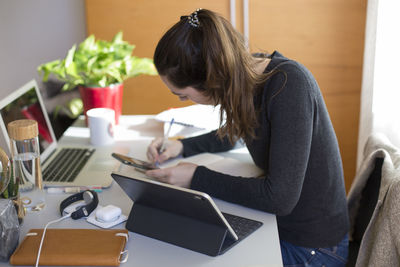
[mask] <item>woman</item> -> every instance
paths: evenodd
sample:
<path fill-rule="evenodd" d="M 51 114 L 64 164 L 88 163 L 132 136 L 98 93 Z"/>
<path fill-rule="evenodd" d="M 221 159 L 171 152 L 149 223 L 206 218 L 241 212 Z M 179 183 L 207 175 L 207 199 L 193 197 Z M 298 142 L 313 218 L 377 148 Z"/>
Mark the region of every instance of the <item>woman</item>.
<path fill-rule="evenodd" d="M 152 162 L 162 162 L 177 155 L 189 156 L 203 152 L 218 152 L 230 150 L 238 139 L 243 139 L 256 165 L 265 171 L 264 178 L 245 178 L 226 175 L 195 164 L 185 163 L 171 168 L 149 171 L 145 174 L 164 182 L 205 192 L 215 197 L 271 213 L 276 214 L 284 265 L 309 266 L 344 266 L 347 258 L 348 238 L 348 218 L 341 158 L 336 137 L 318 85 L 310 72 L 302 65 L 285 57 L 276 51 L 270 55 L 262 54 L 252 55 L 248 52 L 243 39 L 224 18 L 209 10 L 197 10 L 190 15 L 182 17 L 160 40 L 155 51 L 154 62 L 162 80 L 170 90 L 182 100 L 191 100 L 200 104 L 219 105 L 225 117 L 218 130 L 207 134 L 178 141 L 168 141 L 164 151 L 158 153 L 163 139 L 155 139 L 148 148 L 147 155 Z"/>

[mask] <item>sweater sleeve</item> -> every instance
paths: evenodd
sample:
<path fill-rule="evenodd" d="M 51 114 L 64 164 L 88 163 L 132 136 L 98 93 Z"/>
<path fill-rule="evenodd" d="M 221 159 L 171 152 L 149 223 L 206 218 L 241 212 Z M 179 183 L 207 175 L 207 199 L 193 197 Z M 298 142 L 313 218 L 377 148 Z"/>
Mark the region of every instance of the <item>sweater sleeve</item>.
<path fill-rule="evenodd" d="M 190 156 L 204 152 L 215 153 L 220 152 L 227 151 L 233 148 L 233 146 L 227 138 L 220 139 L 217 135 L 217 131 L 215 130 L 208 133 L 202 135 L 184 139 L 180 140 L 183 144 L 183 156 L 186 157 Z"/>
<path fill-rule="evenodd" d="M 266 115 L 270 124 L 270 132 L 269 151 L 264 152 L 268 167 L 264 178 L 248 178 L 236 177 L 215 172 L 203 166 L 198 166 L 193 176 L 191 187 L 221 199 L 283 216 L 289 214 L 294 208 L 299 200 L 306 171 L 311 145 L 315 101 L 310 88 L 316 84 L 311 84 L 311 77 L 296 65 L 292 64 L 285 68 L 286 80 L 283 88 L 281 83 L 269 83 L 275 88 L 280 88 L 277 93 L 273 94 L 267 103 L 268 111 Z M 268 138 L 263 135 L 257 138 Z"/>

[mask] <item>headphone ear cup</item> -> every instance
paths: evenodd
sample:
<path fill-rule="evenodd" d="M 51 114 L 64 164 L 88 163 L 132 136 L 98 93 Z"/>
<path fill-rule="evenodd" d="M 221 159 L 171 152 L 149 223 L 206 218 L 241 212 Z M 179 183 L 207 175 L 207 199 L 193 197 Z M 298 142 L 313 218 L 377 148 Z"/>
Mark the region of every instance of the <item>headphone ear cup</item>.
<path fill-rule="evenodd" d="M 92 191 L 84 191 L 83 194 L 83 200 L 85 201 L 86 205 L 91 203 L 93 201 L 94 197 L 92 193 L 90 192 Z"/>
<path fill-rule="evenodd" d="M 87 205 L 85 205 L 81 207 L 70 216 L 74 219 L 78 219 L 84 217 L 86 217 L 90 215 L 90 213 L 94 211 L 98 205 L 98 197 L 96 192 L 87 190 L 83 192 L 82 197 L 86 204 Z"/>
<path fill-rule="evenodd" d="M 83 206 L 81 207 L 75 211 L 71 213 L 71 218 L 75 220 L 79 219 L 80 218 L 84 217 L 83 208 L 85 206 Z"/>
<path fill-rule="evenodd" d="M 61 202 L 60 205 L 60 211 L 62 217 L 64 209 L 70 205 L 75 202 L 83 199 L 83 193 L 81 192 L 79 193 L 73 194 L 73 195 L 68 197 Z"/>

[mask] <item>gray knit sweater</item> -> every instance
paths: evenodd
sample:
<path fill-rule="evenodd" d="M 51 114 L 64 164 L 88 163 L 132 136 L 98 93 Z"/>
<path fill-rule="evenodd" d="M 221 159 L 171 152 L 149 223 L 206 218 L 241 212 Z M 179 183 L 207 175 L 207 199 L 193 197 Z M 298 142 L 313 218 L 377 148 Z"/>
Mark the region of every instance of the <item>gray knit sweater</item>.
<path fill-rule="evenodd" d="M 276 214 L 280 238 L 296 245 L 307 247 L 330 247 L 336 245 L 348 231 L 349 226 L 341 158 L 337 141 L 325 104 L 318 85 L 312 75 L 304 66 L 283 56 L 278 52 L 271 54 L 271 61 L 265 71 L 269 71 L 275 68 L 281 70 L 267 81 L 255 97 L 255 105 L 260 112 L 259 119 L 260 126 L 256 129 L 256 138 L 245 143 L 256 165 L 265 171 L 265 178 L 245 178 L 227 175 L 213 171 L 203 166 L 197 167 L 190 187 L 207 193 L 214 197 L 271 213 Z M 232 148 L 227 140 L 219 140 L 214 132 L 204 135 L 182 140 L 184 147 L 184 157 L 203 152 L 217 152 L 226 151 Z"/>

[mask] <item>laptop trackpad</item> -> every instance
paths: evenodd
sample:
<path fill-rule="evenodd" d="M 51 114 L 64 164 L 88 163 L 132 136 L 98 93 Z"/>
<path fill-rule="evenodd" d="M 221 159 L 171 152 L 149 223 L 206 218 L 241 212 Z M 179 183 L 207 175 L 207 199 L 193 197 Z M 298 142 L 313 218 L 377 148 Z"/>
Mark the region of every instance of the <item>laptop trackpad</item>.
<path fill-rule="evenodd" d="M 92 172 L 106 172 L 104 171 L 110 172 L 117 168 L 119 164 L 115 161 L 114 160 L 110 160 L 110 157 L 103 157 L 99 156 L 101 157 L 97 157 L 91 162 L 90 163 L 88 167 L 88 170 Z"/>
<path fill-rule="evenodd" d="M 87 167 L 87 169 L 91 172 L 109 172 L 118 170 L 120 163 L 111 156 L 112 152 L 125 153 L 129 150 L 127 147 L 123 146 L 124 147 L 118 146 L 114 146 L 110 152 L 110 149 L 104 148 L 96 148 L 96 153 L 92 156 L 94 157 L 90 162 Z"/>

